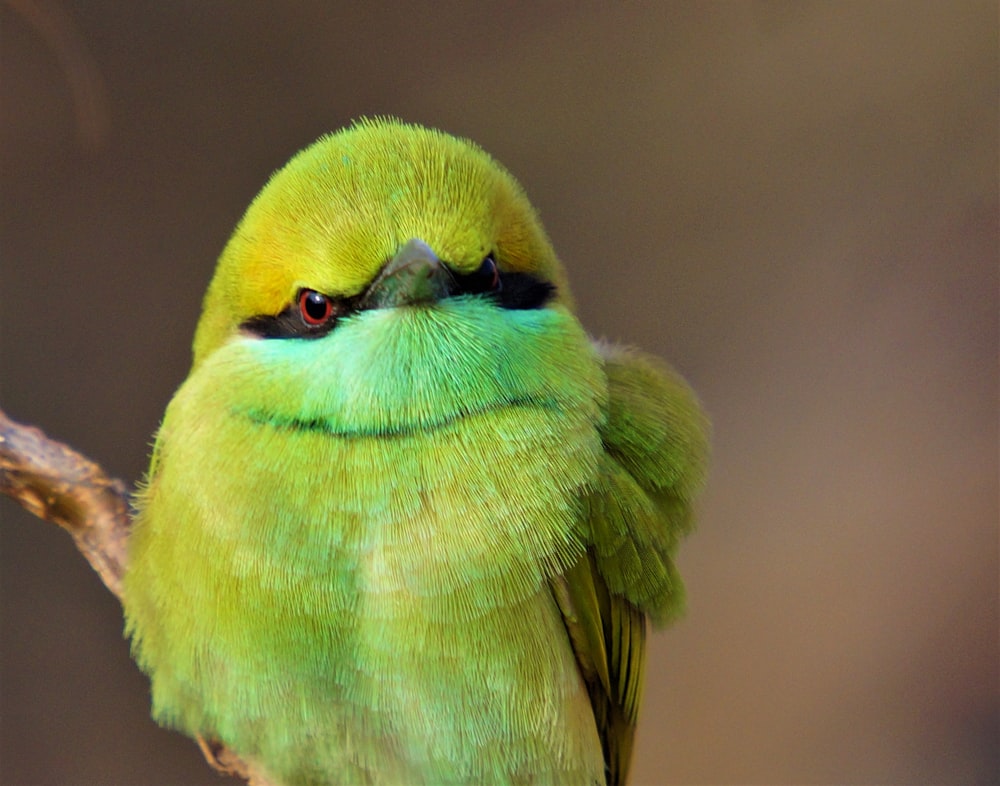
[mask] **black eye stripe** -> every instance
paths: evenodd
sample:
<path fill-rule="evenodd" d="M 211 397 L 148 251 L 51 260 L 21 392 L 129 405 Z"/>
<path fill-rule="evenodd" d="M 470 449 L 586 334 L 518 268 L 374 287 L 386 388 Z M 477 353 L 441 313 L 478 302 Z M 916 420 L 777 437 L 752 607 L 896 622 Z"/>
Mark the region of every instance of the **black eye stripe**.
<path fill-rule="evenodd" d="M 487 297 L 495 302 L 501 308 L 513 310 L 526 310 L 544 307 L 555 294 L 555 287 L 552 283 L 527 273 L 507 272 L 491 269 L 490 264 L 495 265 L 491 254 L 477 270 L 467 274 L 452 272 L 456 290 L 449 296 L 471 295 Z M 333 330 L 340 320 L 360 312 L 363 293 L 352 297 L 328 296 L 333 308 L 334 317 L 319 325 L 307 325 L 303 319 L 300 310 L 300 293 L 290 305 L 277 315 L 258 315 L 244 321 L 241 325 L 242 329 L 261 338 L 319 338 Z M 498 273 L 494 284 L 494 272 Z"/>
<path fill-rule="evenodd" d="M 495 293 L 502 290 L 503 274 L 501 274 L 492 255 L 488 255 L 476 270 L 468 273 L 459 273 L 452 270 L 452 276 L 459 290 L 456 294 L 482 294 Z"/>
<path fill-rule="evenodd" d="M 300 290 L 297 296 L 283 311 L 276 315 L 259 315 L 242 322 L 241 328 L 262 338 L 320 338 L 335 328 L 340 319 L 357 312 L 357 304 L 361 297 L 328 297 L 331 309 L 329 318 L 319 324 L 309 324 L 303 318 L 302 309 L 302 296 L 313 290 Z"/>
<path fill-rule="evenodd" d="M 550 282 L 526 273 L 519 273 L 509 272 L 500 274 L 501 288 L 494 296 L 501 307 L 514 310 L 523 310 L 540 308 L 544 306 L 554 297 L 556 290 L 555 286 Z"/>
<path fill-rule="evenodd" d="M 321 325 L 313 327 L 303 322 L 297 303 L 276 315 L 259 315 L 246 320 L 241 324 L 241 328 L 262 338 L 317 338 L 328 334 L 336 325 L 339 319 L 331 319 Z"/>

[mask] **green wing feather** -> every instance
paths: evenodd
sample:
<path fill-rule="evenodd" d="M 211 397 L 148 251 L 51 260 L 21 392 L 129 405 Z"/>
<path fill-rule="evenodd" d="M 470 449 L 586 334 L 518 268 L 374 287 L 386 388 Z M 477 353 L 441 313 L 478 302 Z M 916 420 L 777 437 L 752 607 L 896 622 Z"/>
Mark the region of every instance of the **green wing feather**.
<path fill-rule="evenodd" d="M 591 538 L 588 552 L 574 567 L 553 581 L 553 592 L 560 607 L 589 694 L 604 750 L 608 786 L 626 783 L 644 680 L 646 620 L 662 623 L 679 614 L 683 604 L 683 588 L 672 559 L 679 540 L 692 526 L 692 499 L 703 484 L 708 441 L 708 423 L 693 392 L 681 378 L 659 361 L 637 352 L 601 347 L 608 384 L 608 406 L 601 434 L 605 449 L 601 472 L 585 503 Z"/>

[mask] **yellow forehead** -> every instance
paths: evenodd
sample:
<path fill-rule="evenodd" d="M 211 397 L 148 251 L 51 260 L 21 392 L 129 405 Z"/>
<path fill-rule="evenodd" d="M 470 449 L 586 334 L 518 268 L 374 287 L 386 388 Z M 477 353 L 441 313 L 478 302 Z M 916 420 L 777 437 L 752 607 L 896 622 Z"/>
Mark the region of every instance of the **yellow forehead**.
<path fill-rule="evenodd" d="M 364 121 L 314 143 L 277 172 L 254 200 L 223 253 L 206 300 L 195 348 L 197 357 L 211 351 L 243 321 L 255 315 L 280 313 L 302 286 L 337 295 L 361 292 L 399 247 L 412 238 L 421 238 L 444 260 L 461 269 L 474 269 L 488 253 L 494 253 L 502 269 L 530 272 L 563 285 L 561 270 L 541 226 L 519 185 L 506 170 L 474 144 L 436 131 L 391 120 Z"/>

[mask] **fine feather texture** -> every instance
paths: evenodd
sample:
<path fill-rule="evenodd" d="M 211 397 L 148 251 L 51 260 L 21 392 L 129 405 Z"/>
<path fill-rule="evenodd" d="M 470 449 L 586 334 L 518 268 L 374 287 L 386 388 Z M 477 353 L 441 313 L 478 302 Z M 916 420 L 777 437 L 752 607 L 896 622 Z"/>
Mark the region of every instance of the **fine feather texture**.
<path fill-rule="evenodd" d="M 682 591 L 671 560 L 703 476 L 706 424 L 690 389 L 665 367 L 638 353 L 594 346 L 575 318 L 561 268 L 527 199 L 511 176 L 471 143 L 394 121 L 369 121 L 324 139 L 294 158 L 255 199 L 221 258 L 196 335 L 193 370 L 167 409 L 138 507 L 124 589 L 127 629 L 136 659 L 151 678 L 154 716 L 167 726 L 221 740 L 281 784 L 622 784 L 626 779 L 642 688 L 646 619 L 666 620 L 678 609 Z M 397 250 L 417 238 L 460 276 L 475 270 L 489 254 L 502 274 L 548 283 L 553 297 L 510 309 L 495 297 L 457 293 L 424 303 L 357 310 L 314 339 L 243 329 L 277 315 L 292 320 L 300 289 L 359 300 Z"/>

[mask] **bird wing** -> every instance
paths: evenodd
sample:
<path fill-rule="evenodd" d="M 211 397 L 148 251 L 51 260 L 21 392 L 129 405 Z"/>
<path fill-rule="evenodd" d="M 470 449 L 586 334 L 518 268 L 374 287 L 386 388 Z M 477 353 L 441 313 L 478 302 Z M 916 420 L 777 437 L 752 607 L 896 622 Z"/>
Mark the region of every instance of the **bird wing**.
<path fill-rule="evenodd" d="M 604 754 L 607 786 L 619 786 L 625 783 L 630 763 L 634 732 L 643 685 L 646 618 L 638 609 L 620 596 L 612 596 L 596 570 L 592 553 L 586 555 L 568 572 L 552 580 L 553 593 L 560 608 L 590 699 Z"/>
<path fill-rule="evenodd" d="M 585 555 L 570 569 L 550 582 L 588 691 L 604 751 L 608 786 L 620 786 L 626 782 L 639 706 L 643 690 L 647 618 L 661 624 L 681 612 L 684 591 L 672 559 L 681 536 L 692 528 L 692 499 L 703 483 L 708 441 L 708 423 L 693 392 L 679 376 L 659 361 L 634 351 L 601 347 L 608 384 L 606 418 L 600 429 L 605 451 L 597 477 L 583 500 L 590 544 Z"/>

